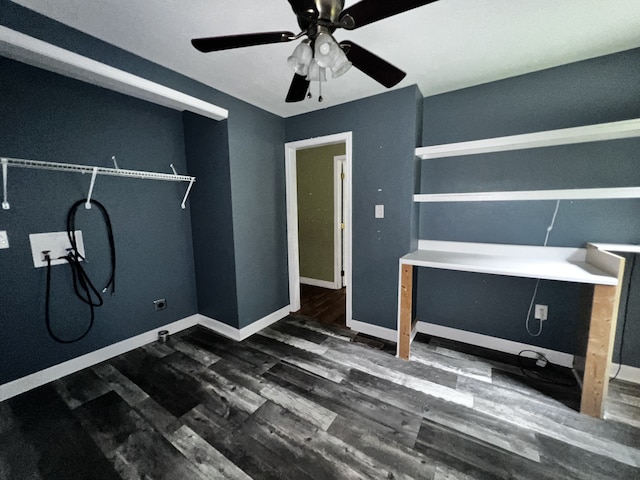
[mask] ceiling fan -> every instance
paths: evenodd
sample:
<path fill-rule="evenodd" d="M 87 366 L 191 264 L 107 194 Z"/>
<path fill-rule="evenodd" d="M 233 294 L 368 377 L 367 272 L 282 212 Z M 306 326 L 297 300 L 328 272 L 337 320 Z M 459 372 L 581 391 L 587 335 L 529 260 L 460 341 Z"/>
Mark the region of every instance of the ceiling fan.
<path fill-rule="evenodd" d="M 395 86 L 405 77 L 406 73 L 351 41 L 344 41 L 337 43 L 332 34 L 338 28 L 352 30 L 400 13 L 437 1 L 438 0 L 395 0 L 391 1 L 363 0 L 348 8 L 344 8 L 344 0 L 288 0 L 296 16 L 301 32 L 297 34 L 287 31 L 278 31 L 214 37 L 198 38 L 191 40 L 192 45 L 201 52 L 209 52 L 267 44 L 289 42 L 307 36 L 296 48 L 287 61 L 295 72 L 286 98 L 286 102 L 298 102 L 304 100 L 307 95 L 311 81 L 325 81 L 328 69 L 334 78 L 341 76 L 353 65 L 364 73 L 388 88 Z"/>

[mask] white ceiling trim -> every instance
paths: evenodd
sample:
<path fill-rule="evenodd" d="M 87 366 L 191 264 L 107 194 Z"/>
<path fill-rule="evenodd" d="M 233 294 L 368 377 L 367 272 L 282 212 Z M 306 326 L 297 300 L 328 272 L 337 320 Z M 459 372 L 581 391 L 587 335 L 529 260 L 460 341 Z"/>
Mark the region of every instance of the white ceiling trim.
<path fill-rule="evenodd" d="M 187 110 L 217 120 L 222 120 L 228 118 L 227 110 L 199 99 L 131 74 L 10 29 L 0 25 L 0 55 L 34 66 L 111 90 L 180 111 Z"/>

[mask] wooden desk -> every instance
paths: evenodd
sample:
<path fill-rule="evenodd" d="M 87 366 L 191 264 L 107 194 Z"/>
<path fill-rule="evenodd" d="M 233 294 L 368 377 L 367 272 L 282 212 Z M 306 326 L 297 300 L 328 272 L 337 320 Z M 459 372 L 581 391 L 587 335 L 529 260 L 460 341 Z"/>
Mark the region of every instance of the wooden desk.
<path fill-rule="evenodd" d="M 583 386 L 580 412 L 601 418 L 607 394 L 609 374 L 625 259 L 606 250 L 610 245 L 588 244 L 586 249 L 436 241 L 420 241 L 419 249 L 400 258 L 398 325 L 398 356 L 406 360 L 410 359 L 410 347 L 415 326 L 413 319 L 413 266 L 521 277 L 573 282 L 594 285 L 588 329 L 588 341 L 584 352 L 578 352 L 574 366 L 583 379 Z"/>

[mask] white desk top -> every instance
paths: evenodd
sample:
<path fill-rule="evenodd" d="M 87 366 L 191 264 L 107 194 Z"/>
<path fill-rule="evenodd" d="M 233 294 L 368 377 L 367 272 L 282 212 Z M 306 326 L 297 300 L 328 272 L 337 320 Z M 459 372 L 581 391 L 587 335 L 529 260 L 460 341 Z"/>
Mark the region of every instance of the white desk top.
<path fill-rule="evenodd" d="M 563 281 L 591 284 L 617 285 L 618 281 L 616 277 L 608 274 L 585 261 L 585 249 L 530 246 L 521 246 L 456 242 L 421 241 L 419 250 L 410 253 L 401 258 L 400 263 L 405 264 L 451 270 Z"/>
<path fill-rule="evenodd" d="M 591 243 L 596 247 L 602 250 L 613 252 L 640 253 L 640 245 L 621 244 L 599 243 Z"/>

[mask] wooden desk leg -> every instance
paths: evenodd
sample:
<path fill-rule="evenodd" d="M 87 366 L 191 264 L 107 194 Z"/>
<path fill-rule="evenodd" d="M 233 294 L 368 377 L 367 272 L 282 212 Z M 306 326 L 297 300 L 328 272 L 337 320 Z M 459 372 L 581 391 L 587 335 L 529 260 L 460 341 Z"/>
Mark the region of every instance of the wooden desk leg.
<path fill-rule="evenodd" d="M 607 397 L 612 350 L 617 318 L 617 286 L 596 285 L 594 289 L 588 341 L 585 364 L 580 412 L 598 418 L 602 418 Z"/>
<path fill-rule="evenodd" d="M 399 339 L 398 355 L 400 359 L 409 360 L 410 354 L 410 349 L 412 326 L 413 270 L 413 265 L 401 264 L 401 270 L 400 318 L 399 327 L 400 332 Z"/>

